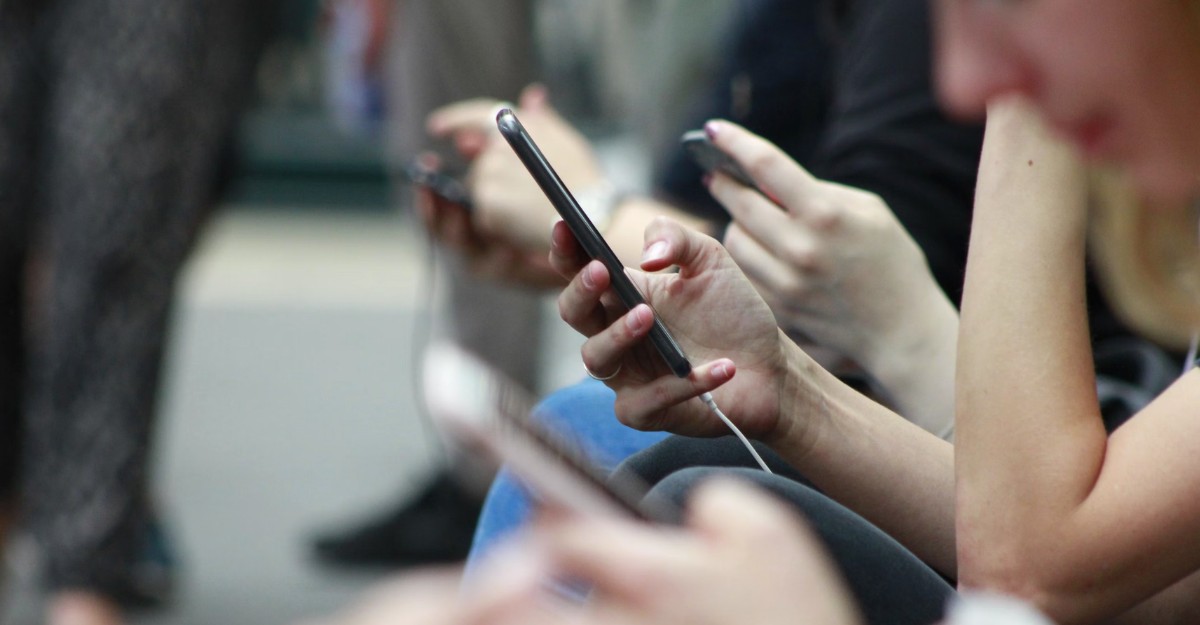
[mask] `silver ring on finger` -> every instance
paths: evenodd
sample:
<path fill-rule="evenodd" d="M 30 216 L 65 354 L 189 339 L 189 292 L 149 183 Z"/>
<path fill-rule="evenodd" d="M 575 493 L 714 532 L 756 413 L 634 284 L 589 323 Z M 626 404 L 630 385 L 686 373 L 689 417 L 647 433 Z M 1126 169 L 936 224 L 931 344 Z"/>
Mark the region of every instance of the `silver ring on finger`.
<path fill-rule="evenodd" d="M 584 368 L 587 374 L 592 378 L 598 381 L 605 381 L 610 380 L 617 376 L 621 370 L 622 366 L 620 363 L 616 370 L 605 376 L 598 375 L 589 369 L 585 363 Z"/>

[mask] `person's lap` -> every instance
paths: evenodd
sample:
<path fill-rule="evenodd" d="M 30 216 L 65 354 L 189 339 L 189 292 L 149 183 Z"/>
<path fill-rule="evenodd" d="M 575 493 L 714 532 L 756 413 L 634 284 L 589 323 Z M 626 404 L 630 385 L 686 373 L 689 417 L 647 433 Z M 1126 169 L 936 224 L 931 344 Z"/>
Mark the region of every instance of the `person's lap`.
<path fill-rule="evenodd" d="M 612 473 L 614 480 L 636 479 L 653 486 L 645 497 L 661 510 L 665 504 L 680 510 L 694 485 L 717 474 L 732 475 L 755 482 L 784 499 L 806 517 L 835 559 L 869 623 L 929 623 L 937 620 L 954 591 L 952 585 L 887 534 L 809 485 L 803 476 L 765 445 L 754 443 L 775 475 L 764 473 L 736 438 L 698 439 L 637 431 L 620 424 L 613 414 L 614 394 L 602 384 L 589 380 L 550 395 L 534 413 L 538 422 L 586 452 L 603 472 Z M 528 521 L 534 502 L 513 476 L 502 470 L 490 490 L 479 523 L 468 564 L 468 572 L 489 549 Z"/>
<path fill-rule="evenodd" d="M 950 583 L 891 537 L 855 513 L 834 501 L 811 486 L 779 474 L 768 474 L 757 468 L 731 466 L 715 467 L 693 466 L 672 472 L 657 483 L 646 496 L 659 508 L 666 504 L 682 508 L 691 491 L 701 482 L 717 475 L 732 476 L 752 482 L 770 491 L 797 509 L 819 536 L 855 597 L 858 606 L 868 624 L 921 625 L 937 622 L 942 616 L 947 602 L 956 592 Z M 648 457 L 660 452 L 659 445 L 637 455 Z M 663 443 L 677 443 L 674 437 Z M 709 441 L 697 441 L 701 448 Z"/>
<path fill-rule="evenodd" d="M 623 425 L 615 419 L 613 407 L 615 397 L 612 391 L 599 382 L 589 379 L 551 394 L 534 411 L 534 420 L 588 456 L 598 469 L 607 474 L 629 456 L 666 438 L 668 434 L 656 432 L 642 432 Z M 526 523 L 532 512 L 533 500 L 517 479 L 506 470 L 501 470 L 488 491 L 476 530 L 467 566 L 468 572 L 498 542 Z"/>

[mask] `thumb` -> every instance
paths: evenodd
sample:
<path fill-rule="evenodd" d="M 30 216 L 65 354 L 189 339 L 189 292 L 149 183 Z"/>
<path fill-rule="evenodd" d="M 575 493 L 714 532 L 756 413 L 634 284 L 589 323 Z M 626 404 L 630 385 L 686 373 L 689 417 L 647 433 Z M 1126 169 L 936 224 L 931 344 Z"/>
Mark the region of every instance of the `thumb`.
<path fill-rule="evenodd" d="M 542 112 L 550 109 L 549 96 L 547 88 L 543 85 L 539 83 L 532 83 L 524 88 L 519 97 L 518 104 L 519 108 L 523 111 L 534 112 Z"/>
<path fill-rule="evenodd" d="M 641 264 L 642 269 L 652 272 L 659 271 L 674 266 L 679 266 L 681 274 L 686 277 L 720 265 L 726 262 L 731 262 L 725 249 L 713 238 L 692 229 L 687 228 L 675 221 L 665 217 L 656 217 L 647 227 L 644 234 L 644 246 Z"/>

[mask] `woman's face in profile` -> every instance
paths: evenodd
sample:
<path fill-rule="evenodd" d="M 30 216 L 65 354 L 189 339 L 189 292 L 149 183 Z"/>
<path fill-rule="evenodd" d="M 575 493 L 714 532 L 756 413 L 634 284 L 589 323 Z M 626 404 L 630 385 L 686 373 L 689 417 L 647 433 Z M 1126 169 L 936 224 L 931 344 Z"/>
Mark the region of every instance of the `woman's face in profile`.
<path fill-rule="evenodd" d="M 1200 17 L 1199 0 L 933 0 L 937 26 L 937 82 L 942 103 L 954 114 L 981 117 L 990 98 L 1017 93 L 1033 101 L 1057 132 L 1077 146 L 1088 158 L 1123 165 L 1145 192 L 1160 199 L 1188 199 L 1200 190 Z"/>

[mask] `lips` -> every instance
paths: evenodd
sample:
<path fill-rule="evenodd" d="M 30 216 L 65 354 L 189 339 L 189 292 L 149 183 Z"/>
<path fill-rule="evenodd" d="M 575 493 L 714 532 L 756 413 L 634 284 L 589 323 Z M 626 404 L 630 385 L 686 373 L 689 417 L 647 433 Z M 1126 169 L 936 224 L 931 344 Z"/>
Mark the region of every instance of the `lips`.
<path fill-rule="evenodd" d="M 1105 115 L 1094 115 L 1080 122 L 1066 126 L 1063 134 L 1071 139 L 1088 158 L 1112 158 L 1115 147 L 1114 140 L 1116 126 L 1112 117 Z"/>

